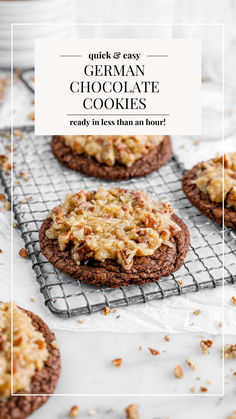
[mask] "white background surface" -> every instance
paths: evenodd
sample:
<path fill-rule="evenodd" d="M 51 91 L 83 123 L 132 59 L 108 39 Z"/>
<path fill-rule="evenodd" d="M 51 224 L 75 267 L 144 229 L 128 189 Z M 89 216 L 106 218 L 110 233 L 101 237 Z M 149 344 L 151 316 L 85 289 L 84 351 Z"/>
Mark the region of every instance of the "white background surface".
<path fill-rule="evenodd" d="M 161 388 L 178 393 L 184 391 L 189 394 L 189 388 L 195 384 L 198 392 L 200 385 L 204 385 L 207 378 L 214 384 L 208 385 L 209 391 L 219 391 L 220 379 L 220 337 L 213 336 L 214 344 L 211 355 L 207 356 L 202 355 L 199 350 L 199 337 L 195 334 L 170 334 L 171 341 L 166 343 L 162 340 L 165 333 L 145 334 L 138 333 L 133 335 L 104 333 L 97 334 L 56 331 L 57 337 L 61 348 L 63 363 L 62 377 L 57 390 L 64 393 L 68 388 L 97 389 L 102 393 L 106 392 L 108 387 L 113 392 L 122 389 L 124 383 L 126 388 L 131 386 L 132 378 L 138 374 L 141 381 L 136 380 L 134 384 L 137 392 L 147 382 L 147 387 Z M 35 419 L 48 418 L 52 419 L 68 417 L 68 411 L 73 404 L 79 404 L 81 408 L 81 418 L 87 418 L 90 410 L 95 411 L 94 418 L 124 418 L 124 407 L 131 403 L 136 403 L 140 405 L 141 419 L 200 419 L 226 419 L 236 407 L 235 396 L 235 378 L 231 375 L 236 368 L 235 361 L 226 361 L 225 366 L 225 396 L 222 400 L 219 396 L 135 397 L 94 397 L 54 397 L 42 408 L 33 415 Z M 235 41 L 235 1 L 213 1 L 185 0 L 149 1 L 145 2 L 123 0 L 115 2 L 86 0 L 79 3 L 77 20 L 82 21 L 127 21 L 166 22 L 175 21 L 192 22 L 196 21 L 217 22 L 226 21 L 226 80 L 235 84 Z M 0 248 L 4 249 L 0 257 L 1 299 L 9 299 L 10 264 L 9 259 L 10 246 L 9 233 L 9 215 L 5 211 L 0 214 Z M 43 314 L 44 319 L 48 314 L 42 305 L 42 297 L 37 293 L 34 275 L 30 263 L 17 256 L 16 265 L 17 275 L 16 280 L 22 281 L 26 287 L 37 300 L 32 304 L 29 300 L 28 308 Z M 193 161 L 199 161 L 203 154 L 211 156 L 220 148 L 220 143 L 207 143 L 203 151 L 203 147 L 195 147 L 190 139 L 182 139 L 186 146 L 181 157 L 189 167 Z M 229 343 L 235 343 L 235 307 L 231 305 L 230 298 L 236 291 L 235 287 L 225 287 L 227 333 L 225 340 Z M 185 378 L 181 381 L 176 381 L 172 374 L 173 366 L 179 363 L 184 366 L 185 356 L 190 356 L 198 366 L 196 372 L 184 367 Z M 216 78 L 218 66 L 214 57 L 219 43 L 215 42 L 210 48 L 209 66 L 204 64 L 204 76 Z M 167 354 L 161 354 L 159 358 L 151 357 L 145 348 L 149 346 L 162 350 L 167 347 Z M 120 370 L 112 369 L 109 361 L 120 356 L 124 358 L 124 367 Z M 27 115 L 31 112 L 29 99 L 22 96 L 22 111 Z M 221 297 L 221 289 L 210 290 L 212 300 L 220 302 Z M 24 245 L 17 231 L 13 231 L 16 250 Z M 179 308 L 180 297 L 173 297 L 169 299 L 171 305 Z M 226 141 L 226 148 L 232 149 L 235 142 L 235 135 Z M 5 123 L 9 115 L 6 109 L 0 115 L 0 123 Z M 105 317 L 99 315 L 103 326 L 111 321 L 109 316 Z M 199 308 L 200 301 L 192 301 L 188 313 L 193 308 Z M 126 322 L 127 309 L 121 309 L 121 318 Z M 160 303 L 165 304 L 163 300 L 152 310 L 161 309 Z M 106 414 L 110 407 L 115 409 L 114 413 Z M 205 322 L 206 326 L 210 317 L 206 312 Z M 143 351 L 138 351 L 139 344 L 144 347 Z M 194 323 L 200 321 L 199 317 L 194 317 Z M 194 27 L 189 30 L 190 35 L 194 33 Z M 85 328 L 87 321 L 81 326 L 81 331 Z M 194 379 L 198 375 L 202 377 L 200 381 Z M 202 291 L 198 296 L 204 296 Z M 198 294 L 192 294 L 193 298 Z M 72 373 L 71 364 L 74 368 Z"/>

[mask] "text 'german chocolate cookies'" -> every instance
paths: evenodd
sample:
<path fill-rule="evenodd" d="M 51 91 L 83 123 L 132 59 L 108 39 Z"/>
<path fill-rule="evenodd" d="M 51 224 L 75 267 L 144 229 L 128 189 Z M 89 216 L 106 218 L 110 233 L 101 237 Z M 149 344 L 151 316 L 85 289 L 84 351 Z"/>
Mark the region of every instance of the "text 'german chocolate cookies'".
<path fill-rule="evenodd" d="M 172 148 L 170 136 L 91 136 L 53 136 L 51 145 L 53 153 L 60 163 L 70 169 L 81 172 L 89 176 L 111 180 L 120 180 L 143 176 L 149 174 L 163 166 L 170 158 L 172 154 Z"/>
<path fill-rule="evenodd" d="M 48 217 L 41 226 L 39 238 L 41 250 L 46 257 L 55 267 L 79 280 L 96 285 L 103 285 L 114 288 L 159 280 L 162 276 L 167 276 L 181 267 L 187 253 L 190 239 L 187 227 L 181 219 L 175 214 L 168 203 L 156 202 L 144 192 L 114 188 L 108 190 L 102 187 L 95 191 L 81 191 L 77 193 L 68 195 L 63 203 L 51 211 Z"/>
<path fill-rule="evenodd" d="M 229 227 L 236 228 L 236 153 L 228 153 L 223 156 L 212 159 L 205 162 L 201 162 L 185 173 L 182 182 L 183 190 L 190 202 L 201 211 L 204 215 L 220 224 L 223 224 L 223 214 L 224 216 L 224 224 Z M 224 213 L 223 210 L 223 202 L 224 204 Z M 223 174 L 223 168 L 224 170 L 224 177 Z"/>
<path fill-rule="evenodd" d="M 13 365 L 13 372 L 11 369 L 11 304 L 0 302 L 0 328 L 1 332 L 0 351 L 0 419 L 16 418 L 20 419 L 24 419 L 46 402 L 50 395 L 54 392 L 61 371 L 60 356 L 54 334 L 49 329 L 42 319 L 33 313 L 13 305 L 13 341 L 12 345 Z M 14 396 L 11 395 L 11 374 L 13 379 L 13 390 Z"/>

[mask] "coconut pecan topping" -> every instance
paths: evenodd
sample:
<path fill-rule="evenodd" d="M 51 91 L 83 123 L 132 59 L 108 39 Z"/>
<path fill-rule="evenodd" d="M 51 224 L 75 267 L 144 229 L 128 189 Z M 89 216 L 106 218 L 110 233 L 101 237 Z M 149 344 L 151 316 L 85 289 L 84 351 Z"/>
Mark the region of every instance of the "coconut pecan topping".
<path fill-rule="evenodd" d="M 209 195 L 210 200 L 214 202 L 221 203 L 224 201 L 226 207 L 231 207 L 236 210 L 236 153 L 229 153 L 220 157 L 204 162 L 198 171 L 195 180 L 193 181 L 200 190 L 205 193 Z M 224 180 L 223 177 L 223 168 L 224 170 Z"/>
<path fill-rule="evenodd" d="M 49 239 L 57 239 L 61 252 L 70 248 L 71 255 L 76 264 L 93 259 L 103 262 L 107 259 L 113 259 L 126 270 L 132 269 L 134 256 L 150 256 L 162 245 L 172 246 L 172 236 L 181 229 L 171 218 L 173 212 L 169 204 L 157 202 L 144 193 L 134 190 L 126 190 L 115 188 L 108 190 L 102 187 L 92 192 L 81 191 L 75 194 L 69 194 L 61 205 L 53 209 L 49 215 L 52 219 L 52 223 L 46 234 Z"/>
<path fill-rule="evenodd" d="M 99 162 L 109 166 L 113 166 L 117 162 L 130 168 L 136 161 L 145 155 L 162 142 L 164 138 L 163 136 L 94 136 L 90 135 L 88 136 L 66 136 L 62 137 L 66 145 L 79 154 L 87 154 L 88 156 L 92 156 Z"/>
<path fill-rule="evenodd" d="M 13 370 L 11 370 L 11 303 L 0 303 L 0 397 L 6 398 L 10 396 L 11 392 L 11 371 L 13 374 L 13 389 L 14 393 L 21 391 L 30 391 L 31 380 L 35 373 L 42 368 L 49 355 L 44 338 L 41 332 L 37 331 L 34 327 L 30 318 L 24 311 L 13 305 Z"/>

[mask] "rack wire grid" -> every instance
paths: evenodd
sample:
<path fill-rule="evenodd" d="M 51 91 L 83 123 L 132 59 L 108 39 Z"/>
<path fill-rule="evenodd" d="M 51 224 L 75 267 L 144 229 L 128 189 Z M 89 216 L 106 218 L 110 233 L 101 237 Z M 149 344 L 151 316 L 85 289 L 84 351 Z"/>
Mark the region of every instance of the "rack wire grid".
<path fill-rule="evenodd" d="M 188 226 L 191 236 L 191 244 L 184 265 L 175 273 L 171 275 L 141 286 L 122 287 L 114 289 L 89 285 L 62 273 L 53 267 L 41 253 L 38 238 L 38 234 L 41 224 L 47 216 L 50 210 L 63 200 L 68 192 L 77 192 L 82 189 L 95 189 L 102 185 L 109 187 L 117 186 L 117 182 L 98 180 L 67 169 L 60 165 L 53 155 L 50 147 L 51 137 L 35 137 L 29 129 L 21 129 L 24 133 L 24 138 L 15 140 L 17 150 L 14 153 L 14 181 L 12 203 L 14 214 L 29 254 L 36 277 L 47 306 L 56 315 L 67 317 L 95 312 L 107 306 L 111 308 L 126 306 L 137 303 L 143 303 L 156 299 L 161 299 L 207 288 L 213 288 L 219 285 L 234 283 L 236 278 L 236 265 L 235 261 L 236 241 L 236 235 L 233 230 L 225 228 L 224 233 L 219 225 L 209 220 L 193 207 L 182 192 L 181 181 L 184 172 L 183 168 L 174 155 L 160 170 L 142 178 L 119 182 L 119 187 L 139 189 L 151 193 L 154 199 L 164 199 L 170 202 L 176 214 L 181 217 Z M 1 177 L 7 194 L 10 200 L 10 175 L 2 171 Z M 2 144 L 7 146 L 8 140 L 2 136 Z"/>

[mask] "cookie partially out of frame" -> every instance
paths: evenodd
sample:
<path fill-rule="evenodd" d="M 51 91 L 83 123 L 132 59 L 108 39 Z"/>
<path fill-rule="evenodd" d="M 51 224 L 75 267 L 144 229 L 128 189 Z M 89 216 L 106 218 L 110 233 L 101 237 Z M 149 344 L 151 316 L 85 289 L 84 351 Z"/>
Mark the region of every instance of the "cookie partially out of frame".
<path fill-rule="evenodd" d="M 152 256 L 146 256 L 134 257 L 133 267 L 128 271 L 124 269 L 121 265 L 110 259 L 102 262 L 91 259 L 85 264 L 77 265 L 71 256 L 70 250 L 60 251 L 58 239 L 52 240 L 46 236 L 46 230 L 52 225 L 52 218 L 47 218 L 42 224 L 39 235 L 40 246 L 43 254 L 55 267 L 65 273 L 70 275 L 75 278 L 93 285 L 102 285 L 113 288 L 117 288 L 121 286 L 139 285 L 158 280 L 163 276 L 167 276 L 179 269 L 183 263 L 189 247 L 190 237 L 188 229 L 185 224 L 177 215 L 173 214 L 172 218 L 174 222 L 180 226 L 181 230 L 176 233 L 172 239 L 173 246 L 171 247 L 164 245 L 157 249 Z"/>
<path fill-rule="evenodd" d="M 147 154 L 138 160 L 130 167 L 126 167 L 116 162 L 114 166 L 108 166 L 99 162 L 91 156 L 83 154 L 80 155 L 74 151 L 68 146 L 65 144 L 61 136 L 53 136 L 51 144 L 52 150 L 55 156 L 61 164 L 70 169 L 81 172 L 89 176 L 110 180 L 125 180 L 130 178 L 143 176 L 151 173 L 157 170 L 165 164 L 170 158 L 172 154 L 172 148 L 170 136 L 165 136 L 161 143 Z"/>
<path fill-rule="evenodd" d="M 218 203 L 211 201 L 208 195 L 200 190 L 193 181 L 196 177 L 198 170 L 202 167 L 203 161 L 195 166 L 190 170 L 186 172 L 182 180 L 182 187 L 185 194 L 191 203 L 198 209 L 207 217 L 212 220 L 218 222 L 216 223 L 222 224 L 223 218 L 223 207 L 222 203 Z M 230 208 L 224 207 L 224 224 L 229 227 L 236 229 L 236 212 Z"/>
<path fill-rule="evenodd" d="M 59 350 L 50 344 L 56 339 L 54 335 L 40 317 L 27 310 L 24 310 L 27 315 L 32 319 L 32 323 L 35 329 L 39 331 L 43 334 L 49 354 L 49 356 L 41 370 L 37 371 L 32 379 L 29 394 L 52 394 L 55 390 L 61 369 L 60 355 Z M 0 419 L 10 419 L 14 418 L 21 419 L 25 419 L 48 400 L 49 396 L 44 395 L 30 396 L 17 396 L 20 392 L 15 395 L 8 397 L 6 400 L 0 401 Z M 21 392 L 25 394 L 27 392 Z"/>

